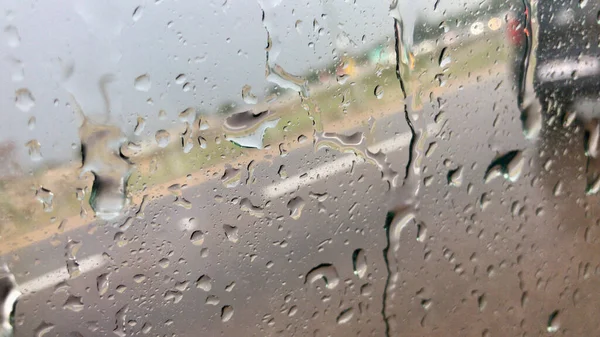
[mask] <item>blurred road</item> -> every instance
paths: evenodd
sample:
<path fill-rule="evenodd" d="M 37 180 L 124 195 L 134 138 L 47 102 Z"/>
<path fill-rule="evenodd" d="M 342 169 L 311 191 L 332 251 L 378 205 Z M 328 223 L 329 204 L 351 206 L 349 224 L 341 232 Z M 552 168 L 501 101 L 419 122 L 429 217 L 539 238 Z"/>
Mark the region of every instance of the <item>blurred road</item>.
<path fill-rule="evenodd" d="M 17 303 L 16 336 L 31 336 L 47 327 L 47 336 L 167 335 L 192 336 L 385 336 L 382 307 L 387 270 L 383 254 L 387 241 L 384 227 L 387 211 L 399 203 L 400 190 L 388 191 L 378 167 L 355 156 L 330 149 L 313 150 L 310 144 L 285 155 L 258 163 L 253 170 L 242 172 L 239 185 L 229 188 L 217 177 L 201 184 L 182 188 L 182 197 L 193 206 L 189 209 L 180 206 L 173 195 L 152 199 L 126 231 L 115 226 L 92 224 L 5 255 L 25 296 Z M 417 240 L 417 225 L 406 229 L 391 267 L 400 269 L 398 287 L 387 292 L 390 336 L 485 336 L 486 330 L 500 336 L 543 335 L 554 328 L 564 335 L 598 335 L 582 323 L 599 310 L 600 265 L 596 197 L 585 196 L 583 135 L 574 127 L 558 136 L 545 130 L 536 143 L 524 138 L 512 89 L 500 76 L 488 76 L 485 81 L 449 88 L 438 101 L 425 104 L 421 114 L 432 131 L 441 130 L 427 140 L 436 148 L 424 161 L 422 177 L 424 184 L 417 216 L 423 240 Z M 377 121 L 371 142 L 384 150 L 401 183 L 408 158 L 409 130 L 401 112 Z M 500 154 L 523 149 L 526 160 L 523 172 L 515 183 L 500 177 L 486 184 L 482 181 L 488 165 Z M 81 243 L 75 254 L 82 275 L 70 279 L 67 270 L 67 240 Z M 330 263 L 336 271 L 311 283 L 306 276 L 314 267 Z M 462 167 L 462 180 L 448 187 L 448 172 Z"/>

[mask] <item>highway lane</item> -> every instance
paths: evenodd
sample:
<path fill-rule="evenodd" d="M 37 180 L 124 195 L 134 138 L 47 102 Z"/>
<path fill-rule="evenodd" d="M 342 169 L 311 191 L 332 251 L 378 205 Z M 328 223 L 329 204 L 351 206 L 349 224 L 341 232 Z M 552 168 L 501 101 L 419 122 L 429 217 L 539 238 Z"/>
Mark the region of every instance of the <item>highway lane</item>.
<path fill-rule="evenodd" d="M 388 275 L 382 251 L 387 243 L 384 227 L 387 211 L 399 203 L 400 190 L 388 192 L 376 166 L 330 149 L 313 150 L 307 146 L 258 165 L 253 172 L 254 183 L 246 184 L 247 171 L 238 186 L 228 189 L 217 177 L 202 184 L 183 188 L 183 197 L 193 205 L 191 209 L 181 208 L 171 195 L 149 201 L 142 219 L 136 219 L 123 234 L 114 226 L 96 225 L 92 235 L 88 226 L 63 234 L 55 244 L 51 239 L 15 252 L 11 267 L 20 284 L 35 285 L 35 280 L 66 265 L 65 246 L 69 238 L 82 244 L 76 255 L 83 270 L 81 276 L 23 297 L 18 303 L 16 336 L 29 336 L 43 321 L 54 326 L 47 335 L 66 335 L 77 330 L 83 336 L 176 334 L 185 336 L 356 335 L 383 336 L 385 327 L 381 304 Z M 444 127 L 435 138 L 437 149 L 424 161 L 424 184 L 417 220 L 427 232 L 417 241 L 417 225 L 402 233 L 400 249 L 389 266 L 401 269 L 401 285 L 388 293 L 390 331 L 412 336 L 481 335 L 486 329 L 506 335 L 544 333 L 550 313 L 560 309 L 562 326 L 577 334 L 585 318 L 572 312 L 594 312 L 597 301 L 597 250 L 595 238 L 595 197 L 583 196 L 584 180 L 574 179 L 555 194 L 557 182 L 580 171 L 584 161 L 581 131 L 574 131 L 564 144 L 539 141 L 537 145 L 523 137 L 512 91 L 497 90 L 499 78 L 458 88 L 442 96 L 444 116 L 433 122 L 441 111 L 437 102 L 425 104 L 423 114 L 430 124 Z M 497 155 L 517 149 L 524 150 L 526 164 L 518 181 L 512 183 L 500 177 L 485 185 L 483 179 L 487 166 Z M 402 146 L 408 130 L 400 113 L 378 122 L 375 143 L 395 139 Z M 328 279 L 305 283 L 308 271 L 322 264 L 331 264 L 336 270 Z M 406 145 L 387 153 L 393 169 L 402 174 L 408 155 Z M 462 166 L 462 183 L 448 186 L 448 172 Z M 295 198 L 296 210 L 304 204 L 298 219 L 293 218 L 289 202 Z M 363 251 L 367 264 L 352 261 L 358 249 Z M 106 292 L 99 276 L 108 273 Z M 282 164 L 288 179 L 278 176 Z M 546 169 L 548 159 L 553 160 L 554 169 Z M 34 264 L 37 275 L 26 273 Z"/>

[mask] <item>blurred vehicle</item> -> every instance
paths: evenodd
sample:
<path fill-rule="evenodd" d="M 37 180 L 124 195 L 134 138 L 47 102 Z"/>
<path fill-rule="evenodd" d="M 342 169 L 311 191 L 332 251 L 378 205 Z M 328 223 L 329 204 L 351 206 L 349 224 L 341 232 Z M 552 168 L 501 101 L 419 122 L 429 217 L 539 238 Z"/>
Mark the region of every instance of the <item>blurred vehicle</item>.
<path fill-rule="evenodd" d="M 599 45 L 600 28 L 597 15 L 600 8 L 600 3 L 592 1 L 576 1 L 560 0 L 558 1 L 542 1 L 538 3 L 539 34 L 537 50 L 537 62 L 534 78 L 534 86 L 543 105 L 548 98 L 556 100 L 560 103 L 567 105 L 581 98 L 589 98 L 593 96 L 597 96 L 600 89 L 599 74 L 600 76 Z M 522 36 L 515 32 L 517 43 L 523 43 Z"/>

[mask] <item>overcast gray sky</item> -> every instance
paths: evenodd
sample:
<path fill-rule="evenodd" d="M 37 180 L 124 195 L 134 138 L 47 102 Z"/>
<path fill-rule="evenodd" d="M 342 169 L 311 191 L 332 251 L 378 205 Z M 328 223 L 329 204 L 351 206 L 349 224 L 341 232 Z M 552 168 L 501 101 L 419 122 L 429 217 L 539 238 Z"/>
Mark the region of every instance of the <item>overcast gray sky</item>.
<path fill-rule="evenodd" d="M 66 105 L 72 91 L 87 115 L 102 116 L 104 107 L 98 86 L 99 79 L 106 74 L 114 75 L 114 81 L 108 86 L 112 113 L 110 121 L 129 133 L 133 130 L 137 116 L 144 116 L 148 122 L 145 132 L 146 138 L 177 121 L 177 113 L 190 106 L 212 111 L 222 100 L 241 100 L 241 89 L 246 84 L 252 86 L 254 95 L 262 97 L 261 91 L 270 84 L 265 79 L 265 60 L 266 32 L 261 19 L 261 7 L 257 1 L 237 0 L 201 1 L 168 0 L 124 1 L 92 1 L 84 0 L 50 1 L 14 0 L 3 2 L 1 19 L 3 39 L 0 49 L 0 102 L 3 109 L 0 127 L 0 142 L 11 140 L 16 143 L 23 166 L 28 166 L 27 148 L 23 145 L 32 138 L 40 141 L 43 158 L 60 159 L 70 158 L 73 151 L 72 143 L 78 145 L 78 126 L 80 122 Z M 278 53 L 275 62 L 291 73 L 298 73 L 330 63 L 340 52 L 334 42 L 337 35 L 343 34 L 363 47 L 393 34 L 388 1 L 356 0 L 303 0 L 261 0 L 272 36 L 276 37 Z M 420 10 L 432 20 L 440 20 L 444 11 L 454 11 L 478 5 L 476 1 L 462 2 L 440 0 L 439 9 L 433 13 L 433 1 L 418 1 L 421 7 L 415 9 L 413 0 L 401 2 L 401 9 L 417 14 Z M 26 111 L 15 106 L 15 90 L 27 88 L 35 99 L 35 105 Z M 144 74 L 151 78 L 148 92 L 134 88 L 134 79 Z M 174 78 L 183 73 L 193 90 L 186 91 Z M 157 116 L 160 109 L 167 111 L 168 120 L 159 120 Z M 28 126 L 28 120 L 33 116 L 38 121 L 32 131 Z M 313 20 L 324 29 L 320 35 L 313 28 Z M 360 43 L 364 34 L 366 43 Z"/>

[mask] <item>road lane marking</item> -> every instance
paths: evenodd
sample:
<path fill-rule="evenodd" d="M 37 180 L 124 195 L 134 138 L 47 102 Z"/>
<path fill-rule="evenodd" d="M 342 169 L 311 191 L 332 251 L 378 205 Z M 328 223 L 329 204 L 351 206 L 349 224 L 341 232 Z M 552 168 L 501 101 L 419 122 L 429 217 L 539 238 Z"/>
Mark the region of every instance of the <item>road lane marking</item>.
<path fill-rule="evenodd" d="M 71 278 L 70 277 L 65 264 L 65 266 L 46 273 L 38 277 L 20 284 L 18 289 L 25 295 L 37 292 L 56 285 Z M 104 266 L 107 262 L 102 256 L 101 254 L 96 254 L 78 261 L 79 264 L 80 276 L 84 274 Z"/>
<path fill-rule="evenodd" d="M 303 173 L 292 176 L 263 188 L 262 193 L 267 199 L 271 200 L 317 181 L 334 175 L 349 169 L 353 165 L 353 161 L 357 165 L 364 163 L 365 160 L 353 154 L 347 154 L 331 162 L 318 166 Z M 369 151 L 374 152 L 381 151 L 387 154 L 408 146 L 411 139 L 411 132 L 405 132 L 383 141 L 379 142 L 368 147 Z M 437 124 L 432 123 L 426 126 L 428 134 L 436 133 L 440 128 Z"/>
<path fill-rule="evenodd" d="M 348 169 L 352 166 L 352 162 L 361 160 L 361 158 L 351 154 L 344 156 L 329 163 L 321 165 L 301 175 L 296 175 L 276 183 L 268 186 L 263 189 L 262 194 L 268 199 L 273 199 L 306 185 L 310 184 L 315 181 L 331 176 Z"/>

